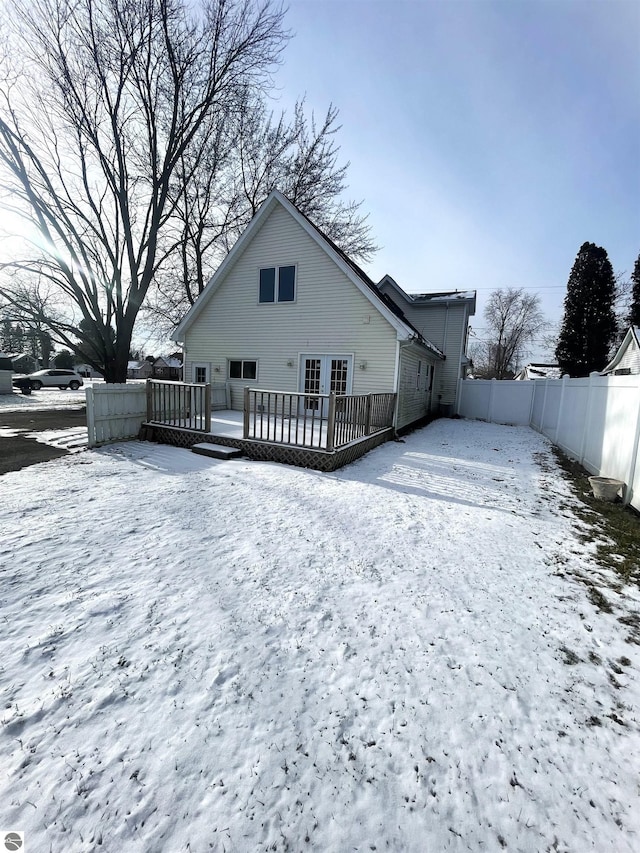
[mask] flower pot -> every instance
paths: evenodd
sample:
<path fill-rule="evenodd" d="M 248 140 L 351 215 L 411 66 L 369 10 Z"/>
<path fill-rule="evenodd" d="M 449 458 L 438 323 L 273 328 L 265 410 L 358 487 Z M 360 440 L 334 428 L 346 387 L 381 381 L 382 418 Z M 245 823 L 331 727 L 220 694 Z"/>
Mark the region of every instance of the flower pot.
<path fill-rule="evenodd" d="M 616 499 L 619 491 L 624 486 L 624 482 L 620 481 L 616 479 L 598 476 L 593 476 L 588 478 L 595 498 L 612 502 Z"/>

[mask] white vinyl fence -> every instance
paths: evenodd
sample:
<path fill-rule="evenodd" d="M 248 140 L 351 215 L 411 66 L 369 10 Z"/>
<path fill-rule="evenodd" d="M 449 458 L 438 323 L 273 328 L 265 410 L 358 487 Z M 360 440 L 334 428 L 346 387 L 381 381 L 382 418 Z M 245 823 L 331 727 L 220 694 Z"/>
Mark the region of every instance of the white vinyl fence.
<path fill-rule="evenodd" d="M 640 376 L 602 376 L 593 373 L 589 378 L 521 381 L 509 380 L 465 380 L 460 383 L 458 414 L 463 417 L 515 425 L 528 425 L 545 435 L 566 454 L 577 461 L 591 474 L 615 478 L 625 483 L 624 501 L 640 511 Z"/>

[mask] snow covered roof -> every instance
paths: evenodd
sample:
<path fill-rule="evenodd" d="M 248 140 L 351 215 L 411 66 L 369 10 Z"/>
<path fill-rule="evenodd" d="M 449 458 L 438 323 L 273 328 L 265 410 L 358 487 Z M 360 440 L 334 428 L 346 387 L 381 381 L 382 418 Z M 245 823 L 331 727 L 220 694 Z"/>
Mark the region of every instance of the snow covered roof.
<path fill-rule="evenodd" d="M 558 379 L 562 378 L 562 372 L 560 367 L 556 364 L 529 363 L 516 375 L 515 379 L 523 380 L 544 379 Z"/>
<path fill-rule="evenodd" d="M 476 291 L 472 290 L 464 291 L 455 291 L 424 293 L 407 293 L 390 275 L 386 274 L 377 285 L 379 290 L 385 284 L 389 284 L 404 299 L 414 307 L 427 306 L 440 303 L 447 304 L 465 302 L 469 303 L 471 315 L 475 314 L 476 302 Z"/>
<path fill-rule="evenodd" d="M 471 300 L 476 300 L 476 291 L 453 291 L 451 292 L 429 293 L 407 294 L 412 302 L 436 302 L 441 301 L 448 302 L 452 301 Z"/>

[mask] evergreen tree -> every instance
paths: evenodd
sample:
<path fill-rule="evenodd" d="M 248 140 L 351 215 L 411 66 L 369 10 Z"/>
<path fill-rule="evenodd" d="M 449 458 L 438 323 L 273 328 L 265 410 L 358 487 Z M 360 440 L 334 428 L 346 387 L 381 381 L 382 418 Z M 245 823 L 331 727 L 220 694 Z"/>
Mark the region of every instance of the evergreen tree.
<path fill-rule="evenodd" d="M 640 327 L 640 253 L 636 260 L 631 278 L 632 285 L 631 304 L 628 320 L 629 325 Z"/>
<path fill-rule="evenodd" d="M 74 354 L 68 350 L 62 350 L 55 355 L 54 360 L 55 367 L 61 369 L 74 369 Z"/>
<path fill-rule="evenodd" d="M 586 376 L 593 371 L 602 370 L 607 363 L 611 346 L 616 334 L 616 318 L 614 312 L 616 285 L 613 269 L 605 249 L 586 241 L 580 248 L 569 277 L 564 305 L 564 316 L 556 350 L 556 357 L 562 372 L 574 376 Z"/>

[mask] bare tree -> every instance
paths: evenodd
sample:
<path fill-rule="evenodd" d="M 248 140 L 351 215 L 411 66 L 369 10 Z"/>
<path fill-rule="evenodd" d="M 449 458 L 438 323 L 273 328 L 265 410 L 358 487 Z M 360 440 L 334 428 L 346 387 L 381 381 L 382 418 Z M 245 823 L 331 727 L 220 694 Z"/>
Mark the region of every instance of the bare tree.
<path fill-rule="evenodd" d="M 264 100 L 247 90 L 242 98 L 213 126 L 206 130 L 208 144 L 197 150 L 199 163 L 182 161 L 174 214 L 177 248 L 173 263 L 156 279 L 157 288 L 149 308 L 150 316 L 172 327 L 193 303 L 218 265 L 272 190 L 277 188 L 350 256 L 366 261 L 376 251 L 365 216 L 360 213 L 361 203 L 342 201 L 349 163 L 338 164 L 339 149 L 334 138 L 339 130 L 337 109 L 330 105 L 322 122 L 317 125 L 314 116 L 306 117 L 303 101 L 297 102 L 292 119 L 283 112 L 276 116 L 268 111 Z"/>
<path fill-rule="evenodd" d="M 7 349 L 14 351 L 20 351 L 26 347 L 36 362 L 47 368 L 49 364 L 53 349 L 53 341 L 48 330 L 48 323 L 44 320 L 45 312 L 42 303 L 42 294 L 38 288 L 30 287 L 28 283 L 17 281 L 13 283 L 12 293 L 15 297 L 11 301 L 0 305 L 0 317 L 4 331 L 2 346 Z M 21 305 L 27 303 L 31 309 L 26 313 L 21 310 Z M 17 341 L 13 335 L 11 329 L 19 329 L 19 337 Z"/>
<path fill-rule="evenodd" d="M 44 320 L 54 337 L 79 353 L 109 381 L 124 381 L 134 324 L 156 274 L 176 247 L 172 224 L 181 195 L 174 191 L 186 163 L 192 171 L 203 162 L 207 128 L 236 104 L 247 88 L 263 86 L 287 39 L 281 7 L 268 0 L 204 0 L 197 9 L 185 0 L 15 0 L 1 24 L 5 33 L 14 20 L 12 51 L 3 57 L 0 87 L 0 166 L 7 207 L 29 218 L 36 232 L 37 250 L 9 266 L 31 276 L 38 296 L 19 305 L 23 312 Z M 0 286 L 0 295 L 15 302 L 25 296 L 5 280 Z M 14 57 L 20 57 L 21 67 L 10 67 Z"/>
<path fill-rule="evenodd" d="M 527 294 L 523 289 L 508 288 L 492 291 L 484 311 L 486 326 L 485 338 L 475 346 L 473 356 L 476 374 L 485 378 L 508 379 L 513 377 L 529 346 L 535 337 L 545 326 L 545 321 L 540 308 L 540 296 Z"/>

